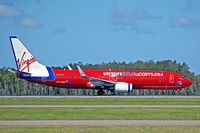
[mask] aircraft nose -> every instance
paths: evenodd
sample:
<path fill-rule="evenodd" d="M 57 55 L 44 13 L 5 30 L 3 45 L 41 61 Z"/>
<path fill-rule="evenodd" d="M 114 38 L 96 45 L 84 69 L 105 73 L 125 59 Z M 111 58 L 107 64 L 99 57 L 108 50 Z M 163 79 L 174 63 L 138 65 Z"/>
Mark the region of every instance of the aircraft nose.
<path fill-rule="evenodd" d="M 190 81 L 192 80 L 186 79 L 186 85 L 188 86 L 192 84 L 194 82 Z"/>

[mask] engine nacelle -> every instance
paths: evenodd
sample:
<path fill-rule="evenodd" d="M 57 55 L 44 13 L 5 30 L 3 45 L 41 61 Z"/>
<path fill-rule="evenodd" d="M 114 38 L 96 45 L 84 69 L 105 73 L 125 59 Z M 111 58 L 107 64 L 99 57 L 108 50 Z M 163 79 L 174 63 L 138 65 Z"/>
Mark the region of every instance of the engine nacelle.
<path fill-rule="evenodd" d="M 133 88 L 132 84 L 131 83 L 117 82 L 115 85 L 114 91 L 117 92 L 125 92 L 123 93 L 127 92 L 131 92 Z"/>

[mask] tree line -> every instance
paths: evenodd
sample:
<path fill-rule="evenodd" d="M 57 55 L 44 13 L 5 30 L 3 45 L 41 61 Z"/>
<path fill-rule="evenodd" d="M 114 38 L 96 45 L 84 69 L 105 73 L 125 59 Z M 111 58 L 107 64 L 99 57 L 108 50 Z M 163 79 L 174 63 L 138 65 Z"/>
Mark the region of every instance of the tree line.
<path fill-rule="evenodd" d="M 178 63 L 175 61 L 168 60 L 155 62 L 152 60 L 144 62 L 143 61 L 129 62 L 130 63 L 122 62 L 112 62 L 97 64 L 84 64 L 81 62 L 68 64 L 73 68 L 71 69 L 76 70 L 78 64 L 84 70 L 110 70 L 108 69 L 115 70 L 151 70 L 166 71 L 178 73 L 183 75 L 187 78 L 193 81 L 193 83 L 191 86 L 184 88 L 180 91 L 175 92 L 175 95 L 200 95 L 200 75 L 195 75 L 194 73 L 190 72 L 188 65 L 185 63 Z M 9 72 L 6 67 L 0 69 L 0 95 L 97 95 L 97 90 L 85 89 L 70 89 L 60 88 L 42 85 L 34 83 L 31 83 L 21 79 L 17 78 L 14 74 Z M 105 95 L 171 95 L 173 91 L 174 90 L 151 90 L 135 89 L 130 93 L 114 93 L 114 94 L 109 91 L 105 91 Z M 54 68 L 61 69 L 66 69 L 67 71 L 68 67 L 66 66 L 60 66 Z"/>

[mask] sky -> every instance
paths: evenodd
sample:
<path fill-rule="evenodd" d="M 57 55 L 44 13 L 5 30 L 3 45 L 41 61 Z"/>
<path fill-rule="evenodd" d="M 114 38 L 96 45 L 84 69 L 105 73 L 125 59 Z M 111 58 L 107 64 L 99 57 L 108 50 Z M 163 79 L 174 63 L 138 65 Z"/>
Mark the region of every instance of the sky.
<path fill-rule="evenodd" d="M 185 62 L 195 75 L 200 74 L 200 63 L 199 59 L 200 39 L 200 0 L 162 0 L 164 1 L 152 0 L 66 0 L 0 0 L 0 68 L 4 67 L 12 67 L 16 68 L 11 46 L 9 40 L 9 36 L 17 36 L 37 60 L 41 63 L 50 66 L 61 66 L 79 62 L 95 64 L 97 63 L 117 61 L 118 62 L 134 62 L 138 60 L 144 61 L 155 60 L 153 61 L 171 60 L 175 60 L 179 63 Z"/>

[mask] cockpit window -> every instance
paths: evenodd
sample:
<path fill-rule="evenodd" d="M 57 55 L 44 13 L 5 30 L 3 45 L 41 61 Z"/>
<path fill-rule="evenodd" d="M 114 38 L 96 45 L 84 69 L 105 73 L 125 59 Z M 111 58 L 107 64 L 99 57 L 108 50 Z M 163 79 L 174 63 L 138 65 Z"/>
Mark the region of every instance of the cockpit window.
<path fill-rule="evenodd" d="M 179 79 L 184 79 L 186 77 L 179 77 Z"/>

